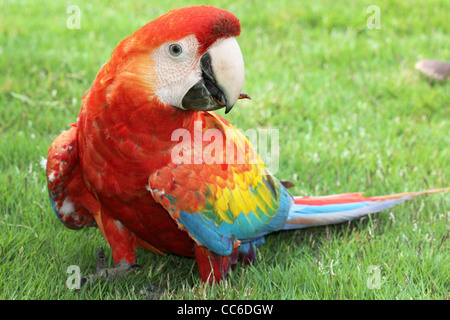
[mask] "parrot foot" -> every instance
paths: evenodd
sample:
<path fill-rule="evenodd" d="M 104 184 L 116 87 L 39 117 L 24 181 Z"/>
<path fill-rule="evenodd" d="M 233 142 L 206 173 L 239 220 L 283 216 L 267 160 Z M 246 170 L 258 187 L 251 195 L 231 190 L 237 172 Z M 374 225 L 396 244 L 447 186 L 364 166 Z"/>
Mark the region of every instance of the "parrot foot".
<path fill-rule="evenodd" d="M 99 278 L 103 278 L 106 280 L 112 280 L 120 278 L 120 277 L 133 271 L 138 271 L 142 269 L 142 267 L 136 264 L 131 264 L 123 260 L 116 264 L 115 267 L 109 268 L 106 267 L 106 261 L 105 254 L 101 245 L 97 255 L 97 262 L 96 269 L 94 273 L 81 278 L 80 283 L 80 287 L 89 281 L 92 281 Z"/>
<path fill-rule="evenodd" d="M 162 296 L 163 292 L 160 288 L 154 285 L 150 284 L 150 285 L 145 287 L 145 288 L 140 291 L 141 296 L 146 299 L 153 300 L 159 299 Z"/>

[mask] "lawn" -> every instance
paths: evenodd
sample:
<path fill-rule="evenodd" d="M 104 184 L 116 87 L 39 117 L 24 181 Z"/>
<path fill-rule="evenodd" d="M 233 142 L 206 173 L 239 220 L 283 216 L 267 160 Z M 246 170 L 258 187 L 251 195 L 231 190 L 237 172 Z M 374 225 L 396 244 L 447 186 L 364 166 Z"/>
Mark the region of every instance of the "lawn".
<path fill-rule="evenodd" d="M 83 274 L 94 272 L 97 249 L 102 245 L 112 266 L 111 251 L 98 230 L 93 228 L 76 231 L 65 228 L 55 216 L 48 201 L 45 173 L 40 164 L 54 138 L 77 118 L 81 99 L 118 42 L 149 21 L 173 8 L 187 5 L 188 1 L 21 1 L 0 0 L 0 299 L 142 299 L 141 290 L 150 285 L 160 287 L 162 299 L 450 299 L 449 194 L 438 194 L 419 198 L 386 211 L 348 224 L 277 233 L 268 236 L 266 244 L 257 250 L 258 265 L 246 266 L 238 265 L 221 284 L 211 287 L 200 282 L 194 260 L 173 255 L 162 257 L 147 251 L 138 251 L 138 262 L 144 269 L 114 281 L 99 281 L 80 290 L 70 290 L 66 283 L 68 266 L 77 265 Z M 320 195 L 356 191 L 373 195 L 447 187 L 450 170 L 450 82 L 430 80 L 415 71 L 414 64 L 421 59 L 450 60 L 449 1 L 314 1 L 212 1 L 189 1 L 193 4 L 210 4 L 232 11 L 241 20 L 242 32 L 239 41 L 246 65 L 246 80 L 244 91 L 252 97 L 252 101 L 240 101 L 229 114 L 220 113 L 242 130 L 266 128 L 279 130 L 279 166 L 276 177 L 296 183 L 290 191 L 295 195 Z M 80 29 L 69 29 L 67 8 L 74 3 L 81 10 Z M 368 28 L 366 8 L 374 3 L 380 10 L 379 29 Z"/>

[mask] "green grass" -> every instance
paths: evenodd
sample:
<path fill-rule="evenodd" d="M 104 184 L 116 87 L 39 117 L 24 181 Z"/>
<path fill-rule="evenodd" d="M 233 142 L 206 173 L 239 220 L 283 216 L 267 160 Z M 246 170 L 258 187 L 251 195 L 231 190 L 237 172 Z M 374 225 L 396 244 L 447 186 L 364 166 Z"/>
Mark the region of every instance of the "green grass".
<path fill-rule="evenodd" d="M 89 88 L 102 64 L 106 62 L 116 44 L 142 25 L 173 8 L 187 5 L 185 1 L 104 1 L 100 3 L 89 1 L 14 1 L 0 0 L 0 299 L 141 299 L 140 291 L 149 284 L 161 287 L 163 299 L 450 299 L 449 195 L 426 196 L 365 219 L 342 225 L 278 233 L 267 237 L 267 243 L 257 251 L 258 265 L 245 267 L 238 265 L 221 285 L 210 287 L 200 282 L 194 260 L 171 255 L 163 257 L 144 251 L 138 251 L 138 262 L 144 267 L 141 272 L 112 282 L 98 281 L 87 289 L 69 290 L 66 285 L 69 265 L 78 265 L 84 274 L 94 272 L 97 248 L 102 244 L 112 265 L 111 251 L 96 228 L 76 232 L 65 228 L 55 217 L 48 200 L 44 171 L 38 165 L 53 139 L 77 118 L 82 96 Z M 415 62 L 426 57 L 450 61 L 450 26 L 448 22 L 449 2 L 444 0 L 424 1 L 287 1 L 271 1 L 191 1 L 192 4 L 209 3 L 231 11 L 241 20 L 242 32 L 239 41 L 246 64 L 246 82 L 244 90 L 254 100 L 241 102 L 225 117 L 242 129 L 271 128 L 280 129 L 280 162 L 277 177 L 295 182 L 294 195 L 317 195 L 364 190 L 371 195 L 445 187 L 449 185 L 450 131 L 449 121 L 450 83 L 427 80 L 414 69 Z M 66 7 L 76 3 L 81 9 L 81 30 L 66 29 Z M 367 9 L 373 3 L 381 8 L 381 29 L 366 29 Z M 381 283 L 379 289 L 369 289 L 367 285 L 374 273 L 367 271 L 370 266 L 379 266 Z"/>

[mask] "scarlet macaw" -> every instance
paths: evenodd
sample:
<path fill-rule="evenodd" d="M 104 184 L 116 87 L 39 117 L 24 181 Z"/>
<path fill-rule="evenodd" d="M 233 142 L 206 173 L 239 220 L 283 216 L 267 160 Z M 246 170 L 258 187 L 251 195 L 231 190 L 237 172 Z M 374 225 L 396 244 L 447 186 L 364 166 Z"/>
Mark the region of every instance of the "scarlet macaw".
<path fill-rule="evenodd" d="M 84 96 L 78 119 L 69 129 L 58 136 L 49 149 L 47 163 L 48 189 L 53 208 L 59 219 L 69 228 L 78 229 L 88 226 L 98 226 L 112 250 L 115 267 L 108 269 L 110 276 L 131 270 L 136 261 L 136 248 L 141 247 L 160 254 L 173 253 L 184 256 L 195 256 L 202 282 L 220 281 L 237 260 L 248 262 L 255 261 L 255 246 L 264 242 L 264 235 L 281 230 L 345 222 L 386 209 L 422 193 L 411 193 L 369 198 L 356 193 L 317 197 L 292 197 L 282 183 L 267 170 L 249 142 L 234 126 L 213 111 L 224 107 L 228 113 L 239 98 L 249 97 L 241 92 L 244 81 L 244 61 L 236 38 L 241 32 L 239 20 L 232 13 L 210 6 L 196 6 L 173 10 L 142 27 L 118 44 L 109 61 L 100 70 L 90 89 Z M 226 138 L 221 143 L 225 158 L 226 146 L 232 146 L 237 153 L 222 162 L 208 162 L 200 157 L 208 146 L 197 147 L 191 144 L 180 148 L 179 140 L 172 140 L 172 133 L 179 128 L 186 130 L 192 140 L 196 134 L 212 129 Z M 244 151 L 244 161 L 236 161 L 239 151 Z M 188 161 L 174 161 L 174 147 L 175 155 Z"/>

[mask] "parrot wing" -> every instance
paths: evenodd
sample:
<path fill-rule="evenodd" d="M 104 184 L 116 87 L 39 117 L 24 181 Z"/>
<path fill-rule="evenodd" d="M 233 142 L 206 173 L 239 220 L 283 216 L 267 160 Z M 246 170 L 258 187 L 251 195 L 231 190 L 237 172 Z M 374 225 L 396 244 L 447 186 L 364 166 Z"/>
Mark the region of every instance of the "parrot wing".
<path fill-rule="evenodd" d="M 256 163 L 232 164 L 176 164 L 172 162 L 151 175 L 149 179 L 149 189 L 154 199 L 164 207 L 178 224 L 180 228 L 186 230 L 197 243 L 222 256 L 230 255 L 235 247 L 241 243 L 255 240 L 273 231 L 281 229 L 284 225 L 293 200 L 283 185 L 266 170 L 261 160 L 257 156 Z M 236 130 L 236 136 L 232 138 L 237 148 L 252 148 L 243 134 Z M 247 160 L 250 152 L 246 152 Z"/>
<path fill-rule="evenodd" d="M 81 229 L 84 227 L 97 226 L 93 214 L 99 211 L 98 203 L 86 188 L 82 179 L 78 163 L 77 138 L 76 139 L 77 128 L 73 126 L 70 129 L 63 132 L 57 137 L 50 147 L 48 152 L 46 164 L 47 178 L 47 183 L 50 201 L 53 209 L 56 215 L 61 222 L 69 228 L 74 229 Z"/>

